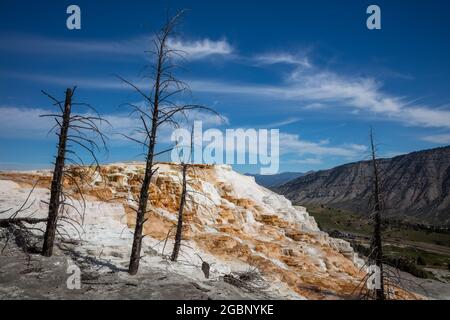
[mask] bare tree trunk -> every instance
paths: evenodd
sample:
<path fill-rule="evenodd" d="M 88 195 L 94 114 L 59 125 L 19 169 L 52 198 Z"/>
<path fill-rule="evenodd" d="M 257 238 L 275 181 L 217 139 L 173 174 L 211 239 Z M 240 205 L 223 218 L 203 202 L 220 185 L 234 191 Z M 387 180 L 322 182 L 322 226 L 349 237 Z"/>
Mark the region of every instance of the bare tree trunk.
<path fill-rule="evenodd" d="M 143 235 L 142 234 L 144 224 L 146 220 L 145 215 L 147 211 L 147 203 L 149 199 L 149 194 L 148 194 L 152 177 L 155 171 L 153 169 L 154 154 L 156 142 L 156 137 L 159 118 L 159 98 L 161 83 L 161 77 L 163 65 L 165 38 L 164 38 L 160 45 L 157 63 L 157 71 L 155 84 L 154 88 L 155 92 L 153 107 L 152 124 L 149 144 L 147 156 L 146 166 L 143 183 L 140 191 L 140 195 L 138 207 L 136 214 L 136 223 L 131 254 L 130 258 L 129 273 L 131 275 L 137 274 L 139 266 Z"/>
<path fill-rule="evenodd" d="M 65 162 L 66 146 L 69 126 L 70 124 L 70 119 L 72 99 L 73 94 L 72 89 L 67 88 L 66 93 L 61 128 L 59 135 L 58 152 L 56 159 L 51 186 L 51 193 L 50 197 L 48 218 L 45 235 L 44 236 L 44 242 L 42 251 L 42 255 L 48 257 L 52 256 L 54 243 L 61 198 L 63 173 Z"/>
<path fill-rule="evenodd" d="M 372 158 L 372 162 L 374 174 L 374 228 L 372 242 L 371 246 L 372 250 L 373 259 L 376 265 L 380 271 L 380 288 L 376 288 L 376 300 L 385 300 L 384 288 L 383 265 L 383 252 L 382 247 L 381 224 L 381 203 L 380 194 L 379 173 L 376 158 L 373 135 L 372 130 L 370 135 Z"/>
<path fill-rule="evenodd" d="M 140 256 L 142 244 L 143 235 L 142 235 L 144 223 L 146 222 L 145 215 L 147 211 L 147 203 L 149 199 L 149 195 L 148 193 L 150 185 L 151 179 L 154 173 L 152 169 L 153 165 L 153 155 L 149 155 L 147 159 L 146 169 L 143 182 L 141 189 L 140 194 L 138 209 L 136 213 L 136 224 L 134 234 L 132 249 L 130 259 L 129 274 L 134 275 L 136 274 L 139 268 Z"/>
<path fill-rule="evenodd" d="M 183 220 L 183 213 L 186 200 L 186 195 L 187 191 L 186 186 L 186 174 L 188 166 L 187 164 L 182 164 L 182 191 L 180 199 L 180 203 L 179 207 L 177 227 L 175 238 L 174 246 L 171 258 L 172 262 L 177 260 L 180 249 L 182 236 Z"/>
<path fill-rule="evenodd" d="M 151 69 L 152 73 L 151 79 L 155 80 L 150 91 L 150 95 L 146 95 L 140 88 L 129 81 L 119 77 L 124 82 L 133 88 L 149 105 L 149 110 L 144 110 L 140 107 L 133 104 L 129 104 L 133 109 L 133 113 L 135 112 L 140 115 L 143 126 L 142 130 L 145 134 L 145 139 L 140 140 L 124 135 L 127 138 L 144 146 L 147 151 L 144 178 L 141 188 L 136 213 L 136 224 L 134 232 L 133 244 L 131 252 L 129 268 L 129 274 L 134 275 L 138 272 L 143 235 L 143 228 L 146 221 L 147 205 L 149 198 L 148 194 L 152 177 L 158 168 L 154 169 L 154 161 L 155 157 L 171 150 L 169 149 L 155 154 L 155 148 L 157 140 L 157 130 L 159 126 L 166 124 L 174 126 L 178 125 L 176 117 L 178 115 L 186 116 L 186 111 L 197 110 L 206 110 L 218 115 L 218 114 L 208 107 L 192 104 L 185 105 L 170 101 L 179 94 L 187 91 L 188 87 L 184 82 L 179 80 L 173 75 L 171 70 L 178 67 L 172 61 L 172 56 L 179 56 L 182 51 L 170 48 L 167 43 L 168 38 L 173 31 L 184 10 L 182 10 L 172 18 L 167 20 L 161 31 L 156 34 L 153 43 L 155 48 L 149 52 L 155 56 L 155 62 Z"/>

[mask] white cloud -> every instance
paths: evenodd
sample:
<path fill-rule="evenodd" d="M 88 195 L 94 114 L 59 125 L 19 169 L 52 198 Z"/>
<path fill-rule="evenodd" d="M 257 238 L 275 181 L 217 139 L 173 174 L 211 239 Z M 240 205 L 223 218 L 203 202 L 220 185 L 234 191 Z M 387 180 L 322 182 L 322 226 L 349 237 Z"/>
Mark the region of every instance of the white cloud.
<path fill-rule="evenodd" d="M 142 35 L 124 39 L 107 40 L 103 39 L 89 40 L 74 40 L 56 39 L 32 35 L 8 34 L 0 34 L 0 51 L 15 52 L 17 53 L 55 55 L 68 54 L 82 54 L 101 55 L 102 59 L 106 57 L 112 57 L 132 55 L 137 55 L 144 56 L 146 51 L 153 45 L 151 36 Z M 233 51 L 232 46 L 225 40 L 214 41 L 207 38 L 198 40 L 185 40 L 178 38 L 168 40 L 168 46 L 176 50 L 183 51 L 187 59 L 198 59 L 213 55 L 230 55 Z"/>
<path fill-rule="evenodd" d="M 276 64 L 288 64 L 295 65 L 301 67 L 307 68 L 311 68 L 311 65 L 307 57 L 303 57 L 297 56 L 287 53 L 269 53 L 255 56 L 254 59 L 257 63 L 269 65 Z"/>
<path fill-rule="evenodd" d="M 280 120 L 282 121 L 274 122 L 260 127 L 271 128 L 278 128 L 291 124 L 296 123 L 302 120 L 301 118 L 297 118 L 293 117 L 295 118 L 289 118 L 285 120 Z"/>
<path fill-rule="evenodd" d="M 191 41 L 179 39 L 169 39 L 168 46 L 173 49 L 181 51 L 181 54 L 186 56 L 187 59 L 193 59 L 191 60 L 200 59 L 208 56 L 217 55 L 230 55 L 233 51 L 232 46 L 225 40 L 214 41 L 206 38 L 206 39 Z"/>
<path fill-rule="evenodd" d="M 280 133 L 280 154 L 294 154 L 298 156 L 307 155 L 314 155 L 318 157 L 325 156 L 336 156 L 350 158 L 357 158 L 362 156 L 367 151 L 367 147 L 363 145 L 352 144 L 348 144 L 340 146 L 329 146 L 329 140 L 323 140 L 318 143 L 304 140 L 299 137 L 299 135 L 286 133 Z"/>
<path fill-rule="evenodd" d="M 41 118 L 40 115 L 53 113 L 52 111 L 38 108 L 33 109 L 29 108 L 5 107 L 0 107 L 0 137 L 5 138 L 15 138 L 38 139 L 45 138 L 47 133 L 53 125 L 53 120 L 50 118 Z"/>
<path fill-rule="evenodd" d="M 25 139 L 46 139 L 48 131 L 53 127 L 55 123 L 53 118 L 45 117 L 39 115 L 56 113 L 56 110 L 52 110 L 40 108 L 22 108 L 5 106 L 0 108 L 0 137 L 4 138 Z M 141 139 L 143 134 L 135 131 L 141 127 L 141 121 L 137 115 L 132 116 L 128 113 L 121 113 L 119 114 L 102 114 L 103 118 L 108 121 L 111 125 L 104 123 L 100 126 L 101 130 L 110 138 L 110 143 L 115 144 L 120 144 L 129 143 L 130 140 L 122 135 L 126 135 L 135 138 Z M 195 110 L 188 113 L 188 123 L 198 120 L 202 121 L 204 127 L 224 125 L 229 120 L 225 117 L 222 118 L 218 116 L 205 111 Z M 159 137 L 159 141 L 165 143 L 169 143 L 172 132 L 174 128 L 169 125 L 160 126 Z M 87 112 L 82 115 L 88 115 Z"/>
<path fill-rule="evenodd" d="M 316 165 L 321 164 L 324 157 L 331 156 L 342 157 L 348 160 L 361 157 L 367 150 L 366 146 L 354 144 L 345 144 L 337 146 L 331 146 L 329 140 L 327 139 L 314 142 L 301 139 L 298 135 L 286 133 L 280 133 L 280 154 L 284 156 L 294 155 L 299 158 L 297 163 L 302 164 Z M 53 118 L 40 118 L 39 115 L 52 113 L 52 110 L 40 108 L 32 108 L 0 107 L 0 137 L 14 139 L 52 139 L 56 140 L 54 133 L 47 137 L 47 132 L 54 124 Z M 109 122 L 111 126 L 104 124 L 100 126 L 102 132 L 109 137 L 108 146 L 139 146 L 134 142 L 130 141 L 125 135 L 141 141 L 145 139 L 143 133 L 136 130 L 141 126 L 140 119 L 136 116 L 131 116 L 126 113 L 118 114 L 104 114 L 101 116 Z M 204 129 L 211 127 L 223 125 L 223 119 L 205 112 L 197 111 L 190 114 L 189 123 L 195 120 L 202 120 Z M 158 137 L 158 141 L 163 144 L 173 144 L 170 138 L 174 128 L 168 125 L 160 126 Z"/>
<path fill-rule="evenodd" d="M 119 79 L 113 76 L 106 78 L 84 77 L 70 77 L 70 78 L 63 76 L 43 74 L 31 74 L 11 72 L 0 72 L 0 76 L 4 77 L 30 81 L 38 83 L 43 83 L 61 86 L 70 87 L 75 85 L 80 88 L 87 89 L 116 90 L 131 90 L 129 85 L 125 84 Z M 138 88 L 144 89 L 148 83 L 142 79 L 126 79 L 133 82 Z"/>
<path fill-rule="evenodd" d="M 306 73 L 300 73 L 291 76 L 287 83 L 279 86 L 269 85 L 243 84 L 224 83 L 212 81 L 191 81 L 191 88 L 198 92 L 208 92 L 234 94 L 249 95 L 259 98 L 263 97 L 281 100 L 297 101 L 302 103 L 310 102 L 309 107 L 328 107 L 351 108 L 354 115 L 361 111 L 366 111 L 387 120 L 391 120 L 422 127 L 441 127 L 450 128 L 450 111 L 436 109 L 423 105 L 412 105 L 402 98 L 384 93 L 381 89 L 382 83 L 371 78 L 353 78 L 345 77 L 329 72 L 310 72 Z"/>
<path fill-rule="evenodd" d="M 304 110 L 317 110 L 326 108 L 326 105 L 325 105 L 321 103 L 310 103 L 303 107 Z"/>
<path fill-rule="evenodd" d="M 54 125 L 56 121 L 51 117 L 40 117 L 40 115 L 58 113 L 57 110 L 53 110 L 40 108 L 23 108 L 3 106 L 4 107 L 0 107 L 0 137 L 4 138 L 25 139 L 44 139 L 48 137 L 47 134 Z M 118 114 L 114 115 L 110 114 L 108 115 L 103 115 L 103 118 L 111 123 L 114 128 L 114 132 L 104 122 L 102 129 L 114 139 L 114 133 L 130 133 L 136 128 L 137 120 L 129 117 L 128 114 Z M 88 115 L 87 113 L 82 115 Z"/>
<path fill-rule="evenodd" d="M 425 127 L 437 127 L 450 128 L 450 111 L 441 109 L 434 109 L 429 106 L 421 105 L 411 105 L 402 98 L 386 94 L 381 91 L 382 84 L 371 78 L 346 78 L 333 73 L 314 73 L 298 75 L 287 84 L 278 86 L 254 84 L 222 82 L 213 80 L 184 79 L 190 86 L 193 92 L 201 92 L 251 96 L 256 99 L 267 98 L 278 101 L 283 100 L 296 101 L 300 103 L 308 103 L 304 108 L 308 109 L 333 108 L 351 108 L 351 114 L 357 116 L 363 111 L 371 113 L 385 120 L 391 120 L 414 126 Z M 2 76 L 46 83 L 69 86 L 75 84 L 85 89 L 130 90 L 130 88 L 117 79 L 112 77 L 108 79 L 90 78 L 70 78 L 47 75 L 4 73 Z M 146 83 L 143 79 L 129 79 L 139 87 L 145 88 Z"/>
<path fill-rule="evenodd" d="M 94 40 L 75 40 L 57 39 L 33 35 L 19 34 L 0 34 L 0 50 L 10 52 L 32 54 L 56 55 L 69 53 L 72 54 L 102 54 L 103 59 L 106 53 L 108 58 L 112 55 L 143 55 L 145 50 L 149 48 L 151 44 L 151 36 L 138 36 L 127 39 L 107 40 L 98 39 Z"/>
<path fill-rule="evenodd" d="M 217 126 L 221 126 L 227 124 L 229 124 L 229 119 L 225 116 L 220 115 L 220 116 L 215 114 L 212 112 L 201 110 L 191 110 L 187 115 L 187 119 L 186 119 L 189 124 L 191 124 L 195 121 L 201 121 L 205 127 Z"/>
<path fill-rule="evenodd" d="M 190 86 L 194 92 L 201 92 L 251 96 L 257 99 L 272 99 L 276 101 L 285 100 L 294 101 L 305 105 L 304 109 L 311 110 L 323 108 L 349 108 L 349 113 L 356 117 L 366 112 L 385 120 L 395 121 L 414 126 L 450 128 L 450 111 L 408 101 L 403 97 L 386 93 L 383 89 L 383 83 L 374 78 L 364 77 L 345 76 L 336 72 L 321 70 L 311 64 L 306 58 L 284 53 L 258 55 L 254 60 L 266 64 L 285 63 L 294 65 L 293 70 L 284 82 L 277 85 L 271 84 L 264 85 L 260 84 L 223 82 L 212 79 L 184 79 Z M 214 41 L 208 39 L 189 41 L 178 39 L 171 39 L 170 43 L 176 49 L 185 51 L 190 59 L 197 59 L 213 55 L 231 55 L 234 49 L 226 40 Z M 4 76 L 68 85 L 77 84 L 85 88 L 108 89 L 129 89 L 123 84 L 114 78 L 106 79 L 84 78 L 70 79 L 71 83 L 64 77 L 54 77 L 46 75 L 19 75 L 9 74 Z M 111 50 L 119 52 L 123 49 L 126 53 L 131 42 L 104 42 L 100 43 L 80 42 L 75 45 L 71 44 L 66 44 L 62 46 L 72 49 L 101 52 Z M 6 50 L 11 44 L 5 40 L 0 47 Z M 139 86 L 144 86 L 143 80 L 133 81 Z M 24 47 L 34 47 L 25 41 Z M 135 38 L 131 43 L 143 42 Z M 299 65 L 308 67 L 302 69 Z"/>
<path fill-rule="evenodd" d="M 430 135 L 422 137 L 421 140 L 437 144 L 444 144 L 442 145 L 450 144 L 450 134 L 438 134 L 436 135 Z"/>

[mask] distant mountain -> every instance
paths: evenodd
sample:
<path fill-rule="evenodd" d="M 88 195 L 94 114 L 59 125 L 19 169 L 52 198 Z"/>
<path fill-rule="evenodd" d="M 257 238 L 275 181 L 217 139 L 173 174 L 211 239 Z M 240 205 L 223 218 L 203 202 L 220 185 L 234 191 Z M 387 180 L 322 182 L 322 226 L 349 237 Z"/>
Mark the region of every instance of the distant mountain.
<path fill-rule="evenodd" d="M 416 152 L 387 159 L 379 159 L 379 166 L 382 172 L 382 186 L 385 214 L 389 216 L 403 216 L 415 221 L 440 225 L 450 225 L 450 146 Z M 369 213 L 369 203 L 372 191 L 372 169 L 370 161 L 363 161 L 339 166 L 332 169 L 315 172 L 288 182 L 274 190 L 284 195 L 296 204 L 303 205 L 326 205 L 332 207 L 360 213 Z"/>
<path fill-rule="evenodd" d="M 283 173 L 271 175 L 249 174 L 244 174 L 248 176 L 253 176 L 255 179 L 256 183 L 267 188 L 272 188 L 277 187 L 290 181 L 299 177 L 303 176 L 308 173 L 294 172 L 285 172 Z"/>

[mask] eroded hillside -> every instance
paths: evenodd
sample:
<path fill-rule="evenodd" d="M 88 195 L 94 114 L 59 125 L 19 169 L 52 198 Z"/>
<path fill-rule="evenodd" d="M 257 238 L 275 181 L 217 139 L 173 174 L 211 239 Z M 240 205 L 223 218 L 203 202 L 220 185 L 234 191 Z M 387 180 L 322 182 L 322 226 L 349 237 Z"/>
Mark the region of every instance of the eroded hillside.
<path fill-rule="evenodd" d="M 381 173 L 384 208 L 383 214 L 387 216 L 402 217 L 412 221 L 440 226 L 450 225 L 450 146 L 421 151 L 386 159 L 379 159 L 378 163 Z M 358 213 L 369 213 L 372 190 L 372 169 L 370 161 L 363 161 L 339 166 L 328 170 L 318 171 L 296 179 L 276 188 L 277 192 L 284 195 L 295 203 L 300 203 L 304 205 L 325 205 Z"/>

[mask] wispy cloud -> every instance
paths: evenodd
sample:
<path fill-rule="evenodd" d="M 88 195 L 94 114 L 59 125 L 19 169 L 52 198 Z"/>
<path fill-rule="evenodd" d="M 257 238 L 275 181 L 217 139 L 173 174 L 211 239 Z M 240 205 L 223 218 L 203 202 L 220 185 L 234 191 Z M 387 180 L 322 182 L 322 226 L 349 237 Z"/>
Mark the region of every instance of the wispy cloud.
<path fill-rule="evenodd" d="M 267 124 L 260 127 L 271 128 L 278 128 L 295 123 L 296 123 L 302 120 L 301 118 L 293 117 L 294 118 L 290 118 L 283 120 Z"/>
<path fill-rule="evenodd" d="M 169 39 L 168 46 L 174 50 L 178 50 L 185 55 L 187 59 L 193 59 L 191 60 L 200 59 L 208 56 L 219 55 L 228 55 L 232 54 L 233 50 L 232 46 L 225 40 L 214 41 L 207 38 L 205 39 L 192 41 L 180 39 Z"/>
<path fill-rule="evenodd" d="M 24 73 L 10 72 L 0 72 L 0 76 L 11 79 L 16 79 L 29 81 L 39 83 L 44 83 L 46 84 L 70 87 L 76 85 L 84 89 L 107 90 L 130 90 L 130 87 L 112 75 L 108 77 L 71 77 L 69 78 L 64 76 L 45 74 Z M 144 88 L 146 83 L 141 79 L 134 78 L 129 80 L 133 82 L 137 87 Z"/>
<path fill-rule="evenodd" d="M 43 108 L 29 108 L 5 106 L 0 106 L 0 137 L 14 139 L 44 139 L 48 138 L 48 131 L 52 128 L 55 123 L 53 119 L 48 117 L 41 117 L 39 115 L 55 113 L 52 110 Z M 114 114 L 104 114 L 101 116 L 111 124 L 109 126 L 104 123 L 99 127 L 110 139 L 111 143 L 116 144 L 122 144 L 129 141 L 124 135 L 136 138 L 142 138 L 141 134 L 137 130 L 141 124 L 140 119 L 136 116 L 132 116 L 128 113 L 118 113 Z M 212 126 L 221 126 L 229 120 L 225 117 L 220 117 L 213 114 L 201 111 L 191 111 L 186 118 L 180 119 L 180 123 L 184 122 L 188 125 L 198 120 L 202 121 L 205 128 Z M 174 127 L 168 126 L 160 126 L 159 141 L 166 143 L 170 142 L 170 137 Z M 87 112 L 82 115 L 88 115 Z"/>
<path fill-rule="evenodd" d="M 5 138 L 14 138 L 37 139 L 45 138 L 48 131 L 53 126 L 51 118 L 40 118 L 39 115 L 52 113 L 48 110 L 37 108 L 21 108 L 4 106 L 6 107 L 0 107 L 0 137 Z"/>
<path fill-rule="evenodd" d="M 268 85 L 225 82 L 212 79 L 184 79 L 194 92 L 215 93 L 252 96 L 256 99 L 268 98 L 278 101 L 296 101 L 303 104 L 307 102 L 307 108 L 311 109 L 324 108 L 346 108 L 355 116 L 364 111 L 374 114 L 384 120 L 397 121 L 407 125 L 423 127 L 437 127 L 450 128 L 450 111 L 443 109 L 435 109 L 429 106 L 412 104 L 404 98 L 387 94 L 382 91 L 382 83 L 371 78 L 352 78 L 340 76 L 336 73 L 326 72 L 311 73 L 292 76 L 290 80 L 283 84 L 277 85 Z M 65 77 L 45 75 L 4 73 L 2 76 L 61 85 L 71 85 L 76 84 L 86 89 L 93 89 L 130 90 L 128 87 L 113 77 L 107 78 L 71 78 L 70 81 Z M 132 79 L 137 86 L 145 87 L 145 82 L 141 79 Z"/>
<path fill-rule="evenodd" d="M 314 142 L 301 139 L 299 135 L 286 133 L 280 133 L 280 154 L 294 154 L 298 156 L 309 155 L 313 155 L 317 157 L 328 156 L 335 156 L 349 158 L 347 159 L 359 158 L 366 153 L 367 147 L 363 145 L 353 144 L 346 144 L 339 146 L 331 146 L 329 140 L 323 140 L 318 142 Z"/>
<path fill-rule="evenodd" d="M 253 60 L 258 63 L 267 65 L 278 64 L 289 64 L 306 68 L 311 68 L 312 66 L 307 57 L 295 55 L 289 53 L 285 53 L 281 52 L 282 53 L 268 53 L 254 56 Z"/>
<path fill-rule="evenodd" d="M 325 105 L 321 103 L 310 103 L 303 107 L 304 110 L 317 110 L 326 108 L 326 105 Z"/>
<path fill-rule="evenodd" d="M 112 55 L 142 55 L 151 45 L 151 36 L 138 36 L 127 39 L 108 40 L 102 39 L 69 40 L 52 38 L 26 34 L 0 34 L 0 51 L 17 53 L 34 55 L 39 54 L 51 55 L 72 54 L 100 54 L 103 58 Z M 104 54 L 110 54 L 105 57 Z"/>
<path fill-rule="evenodd" d="M 408 125 L 424 127 L 441 127 L 450 128 L 450 110 L 435 109 L 429 106 L 412 104 L 404 98 L 388 94 L 382 91 L 382 83 L 372 78 L 352 77 L 341 76 L 332 72 L 324 72 L 294 73 L 285 83 L 278 86 L 271 85 L 241 84 L 225 83 L 210 81 L 191 81 L 191 87 L 196 91 L 249 95 L 257 97 L 269 97 L 275 99 L 297 101 L 301 103 L 308 103 L 312 106 L 343 108 L 351 108 L 352 111 L 356 110 L 369 112 L 380 117 L 385 120 L 391 120 L 401 122 Z"/>
<path fill-rule="evenodd" d="M 324 70 L 312 64 L 308 57 L 283 53 L 267 53 L 253 56 L 252 61 L 263 64 L 277 64 L 282 63 L 293 65 L 290 74 L 279 84 L 244 83 L 222 81 L 215 79 L 185 79 L 194 92 L 215 93 L 250 96 L 260 100 L 268 98 L 278 101 L 294 101 L 307 106 L 303 109 L 313 110 L 321 108 L 336 109 L 343 109 L 354 116 L 360 116 L 364 113 L 374 115 L 383 120 L 396 121 L 410 126 L 450 128 L 450 111 L 437 108 L 386 92 L 382 82 L 374 78 L 349 75 L 344 75 L 336 71 Z M 143 51 L 142 43 L 147 43 L 142 36 L 123 41 L 64 41 L 41 38 L 33 39 L 13 37 L 7 41 L 0 42 L 0 50 L 35 50 L 64 50 L 94 53 L 102 53 L 106 52 L 132 54 Z M 188 59 L 198 59 L 216 55 L 233 55 L 233 47 L 225 40 L 214 41 L 209 39 L 193 40 L 178 39 L 170 39 L 170 44 L 176 49 L 186 52 Z M 76 83 L 86 88 L 105 89 L 127 89 L 124 85 L 112 77 L 108 79 L 89 78 L 70 79 L 70 85 Z M 52 83 L 69 85 L 65 77 L 57 77 L 46 75 L 20 75 L 8 74 L 7 76 Z M 144 82 L 138 80 L 133 82 L 139 85 Z"/>
<path fill-rule="evenodd" d="M 0 137 L 14 139 L 44 139 L 48 138 L 49 130 L 54 126 L 55 122 L 51 117 L 40 117 L 40 115 L 55 113 L 55 110 L 40 108 L 30 108 L 3 106 L 0 109 Z M 112 127 L 104 125 L 102 128 L 112 139 L 120 139 L 118 133 L 131 134 L 136 128 L 138 118 L 134 119 L 125 114 L 107 114 L 102 117 L 110 123 Z M 82 115 L 88 115 L 87 113 Z"/>
<path fill-rule="evenodd" d="M 8 34 L 0 34 L 0 51 L 34 55 L 39 54 L 52 55 L 73 54 L 96 55 L 106 58 L 122 56 L 138 55 L 143 56 L 148 49 L 152 47 L 152 36 L 148 36 L 144 35 L 131 37 L 127 39 L 96 39 L 74 40 L 57 39 L 32 35 Z M 199 59 L 213 55 L 230 55 L 233 51 L 233 47 L 224 39 L 216 41 L 207 38 L 195 40 L 178 39 L 169 39 L 168 46 L 178 51 L 188 59 Z"/>
<path fill-rule="evenodd" d="M 438 134 L 436 135 L 430 135 L 422 137 L 421 140 L 428 142 L 430 142 L 436 144 L 450 144 L 450 134 Z"/>

